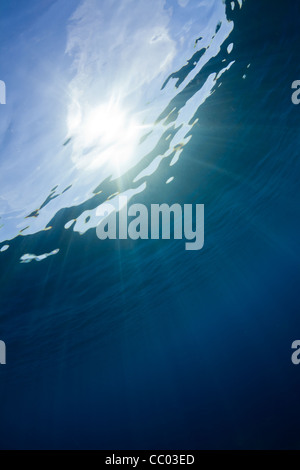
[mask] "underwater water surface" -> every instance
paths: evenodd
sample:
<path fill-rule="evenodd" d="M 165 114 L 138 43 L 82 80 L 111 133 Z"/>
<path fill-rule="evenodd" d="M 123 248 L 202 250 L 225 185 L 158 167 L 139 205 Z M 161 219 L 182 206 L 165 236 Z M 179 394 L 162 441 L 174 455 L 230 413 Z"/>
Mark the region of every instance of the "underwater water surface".
<path fill-rule="evenodd" d="M 291 343 L 300 337 L 299 295 L 300 167 L 298 152 L 300 109 L 291 102 L 293 80 L 299 79 L 300 7 L 297 2 L 258 0 L 233 1 L 141 0 L 2 1 L 0 7 L 1 78 L 6 84 L 6 104 L 0 107 L 0 335 L 7 348 L 7 365 L 0 365 L 0 449 L 283 449 L 300 447 L 300 408 L 299 404 L 300 370 L 291 363 Z M 182 240 L 98 240 L 99 209 L 107 201 L 115 205 L 125 194 L 133 204 L 205 204 L 205 245 L 201 251 L 186 251 Z"/>

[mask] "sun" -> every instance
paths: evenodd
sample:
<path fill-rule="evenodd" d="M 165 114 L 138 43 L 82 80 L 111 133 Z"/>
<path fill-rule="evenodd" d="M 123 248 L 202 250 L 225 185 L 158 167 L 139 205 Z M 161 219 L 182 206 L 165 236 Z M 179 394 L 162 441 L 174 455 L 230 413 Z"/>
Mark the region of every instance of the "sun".
<path fill-rule="evenodd" d="M 76 155 L 76 161 L 79 161 L 89 169 L 94 169 L 106 163 L 119 167 L 122 167 L 132 159 L 140 138 L 142 125 L 140 126 L 135 117 L 123 108 L 117 102 L 112 101 L 98 105 L 83 112 L 78 106 L 74 113 L 74 108 L 69 120 L 69 133 L 75 136 L 73 145 Z"/>
<path fill-rule="evenodd" d="M 83 137 L 86 145 L 88 146 L 100 141 L 105 145 L 109 145 L 114 143 L 119 139 L 123 140 L 127 135 L 127 120 L 124 111 L 115 106 L 109 105 L 102 105 L 92 110 L 91 110 L 87 116 L 82 128 Z"/>

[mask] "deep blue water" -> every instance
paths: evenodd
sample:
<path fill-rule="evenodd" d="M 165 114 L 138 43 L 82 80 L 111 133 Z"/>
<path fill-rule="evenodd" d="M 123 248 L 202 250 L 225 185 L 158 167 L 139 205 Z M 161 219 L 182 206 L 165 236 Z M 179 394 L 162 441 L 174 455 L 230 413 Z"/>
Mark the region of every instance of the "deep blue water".
<path fill-rule="evenodd" d="M 234 30 L 218 56 L 212 59 L 177 100 L 186 100 L 218 66 L 229 43 L 233 42 L 236 64 L 222 77 L 222 85 L 197 111 L 198 122 L 193 129 L 193 138 L 184 148 L 182 157 L 174 167 L 172 185 L 162 185 L 169 174 L 164 160 L 154 178 L 149 178 L 147 190 L 135 199 L 147 205 L 158 203 L 205 203 L 205 248 L 198 252 L 185 251 L 182 241 L 146 241 L 99 242 L 93 229 L 82 235 L 61 229 L 67 221 L 77 217 L 78 207 L 62 210 L 56 214 L 50 231 L 13 239 L 9 251 L 1 253 L 0 314 L 0 336 L 7 344 L 7 366 L 0 366 L 0 448 L 149 449 L 271 449 L 300 448 L 300 408 L 299 404 L 300 370 L 291 363 L 291 343 L 300 337 L 300 247 L 300 161 L 298 157 L 300 108 L 291 103 L 291 83 L 300 78 L 299 61 L 300 39 L 299 26 L 300 4 L 295 1 L 246 0 L 242 9 L 227 9 L 227 16 L 234 20 Z M 25 253 L 49 253 L 54 247 L 61 248 L 57 255 L 39 263 L 20 264 L 19 259 Z M 100 195 L 80 207 L 80 211 L 98 206 Z M 108 194 L 114 192 L 113 183 L 103 182 L 101 189 Z"/>

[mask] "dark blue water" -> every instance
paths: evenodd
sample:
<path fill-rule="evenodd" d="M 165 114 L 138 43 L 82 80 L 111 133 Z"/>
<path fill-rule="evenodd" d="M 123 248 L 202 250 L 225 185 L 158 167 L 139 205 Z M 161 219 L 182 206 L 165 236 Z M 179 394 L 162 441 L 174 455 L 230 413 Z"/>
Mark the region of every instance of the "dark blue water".
<path fill-rule="evenodd" d="M 247 0 L 241 9 L 227 9 L 227 14 L 235 23 L 234 31 L 217 57 L 211 61 L 177 99 L 179 107 L 199 88 L 207 76 L 218 68 L 229 43 L 234 42 L 235 65 L 224 75 L 221 86 L 197 111 L 198 122 L 193 129 L 193 139 L 185 146 L 182 157 L 174 169 L 173 185 L 162 185 L 168 174 L 164 160 L 155 178 L 149 178 L 147 190 L 135 200 L 146 205 L 157 203 L 205 203 L 205 248 L 198 252 L 186 252 L 182 241 L 118 241 L 99 242 L 93 229 L 82 236 L 74 232 L 61 230 L 65 223 L 84 210 L 98 206 L 101 196 L 96 196 L 82 207 L 62 210 L 53 218 L 51 231 L 14 239 L 8 252 L 1 253 L 0 312 L 0 335 L 7 345 L 7 366 L 0 366 L 0 448 L 5 449 L 19 448 L 126 449 L 272 449 L 300 448 L 300 408 L 299 404 L 300 370 L 291 363 L 291 343 L 300 337 L 300 247 L 300 163 L 298 155 L 300 108 L 291 103 L 291 83 L 300 78 L 299 56 L 300 44 L 299 24 L 300 6 L 296 1 Z M 40 263 L 19 264 L 23 253 L 47 253 L 59 246 L 60 253 Z M 114 193 L 113 182 L 103 182 L 101 189 L 108 194 Z"/>

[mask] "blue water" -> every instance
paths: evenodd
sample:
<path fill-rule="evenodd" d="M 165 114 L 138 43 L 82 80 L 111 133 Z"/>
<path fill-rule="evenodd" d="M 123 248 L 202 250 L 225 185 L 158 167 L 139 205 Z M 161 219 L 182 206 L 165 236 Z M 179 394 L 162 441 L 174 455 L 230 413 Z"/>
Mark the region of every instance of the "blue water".
<path fill-rule="evenodd" d="M 237 2 L 234 11 L 226 1 L 226 17 L 234 22 L 234 29 L 217 54 L 174 99 L 178 109 L 199 90 L 209 75 L 220 70 L 229 44 L 233 43 L 234 64 L 222 77 L 222 84 L 196 111 L 197 122 L 190 132 L 192 136 L 171 173 L 168 159 L 162 160 L 158 172 L 146 178 L 147 189 L 131 200 L 150 206 L 155 203 L 205 204 L 205 248 L 198 252 L 185 252 L 183 241 L 149 240 L 100 242 L 93 228 L 80 235 L 78 231 L 63 229 L 66 223 L 93 209 L 119 189 L 114 181 L 100 181 L 101 193 L 77 205 L 60 209 L 49 223 L 53 229 L 16 237 L 8 242 L 11 247 L 0 255 L 0 337 L 7 344 L 7 366 L 0 366 L 0 448 L 5 449 L 249 449 L 300 449 L 300 409 L 299 402 L 300 370 L 291 363 L 291 343 L 300 337 L 299 295 L 300 169 L 298 154 L 300 108 L 291 103 L 291 83 L 299 78 L 299 29 L 300 5 L 296 2 L 247 0 L 240 9 Z M 22 255 L 48 253 L 59 248 L 59 253 L 40 262 L 20 263 Z M 126 191 L 142 167 L 128 169 L 121 181 Z M 162 140 L 153 154 L 162 153 Z M 163 184 L 171 176 L 175 176 L 172 184 Z"/>

